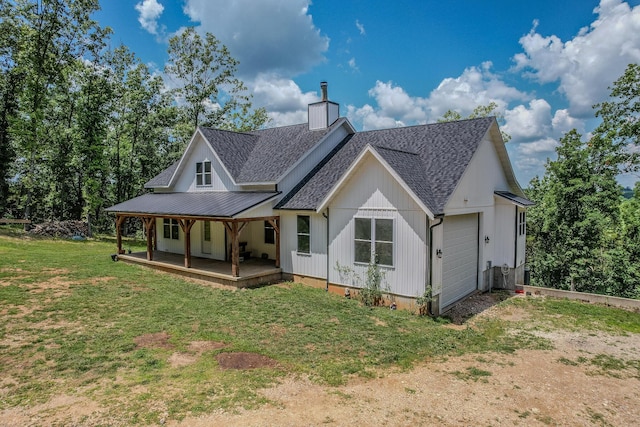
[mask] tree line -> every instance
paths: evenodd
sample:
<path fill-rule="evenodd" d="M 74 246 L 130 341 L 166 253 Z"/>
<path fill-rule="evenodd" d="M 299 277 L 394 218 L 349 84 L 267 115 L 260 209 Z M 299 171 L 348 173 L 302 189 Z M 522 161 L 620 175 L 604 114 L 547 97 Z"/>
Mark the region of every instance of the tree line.
<path fill-rule="evenodd" d="M 527 257 L 531 270 L 532 284 L 579 291 L 635 298 L 640 298 L 640 181 L 636 182 L 632 198 L 622 198 L 622 187 L 615 181 L 620 172 L 637 173 L 640 169 L 640 64 L 630 64 L 623 75 L 614 82 L 609 100 L 595 106 L 595 115 L 603 120 L 587 140 L 575 130 L 569 131 L 558 143 L 556 160 L 547 160 L 545 176 L 533 178 L 526 193 L 537 204 L 528 210 L 527 226 L 528 230 Z"/>
<path fill-rule="evenodd" d="M 103 209 L 141 194 L 146 181 L 178 159 L 197 126 L 201 125 L 236 130 L 247 130 L 262 127 L 268 121 L 265 109 L 253 109 L 246 87 L 235 75 L 238 63 L 227 49 L 212 34 L 200 35 L 191 27 L 170 39 L 164 77 L 145 64 L 124 45 L 110 47 L 111 29 L 101 26 L 90 16 L 99 9 L 99 0 L 0 0 L 0 217 L 27 218 L 35 222 L 46 220 L 88 220 L 95 230 L 110 230 L 113 222 Z"/>
<path fill-rule="evenodd" d="M 252 108 L 251 97 L 242 81 L 235 77 L 238 64 L 226 47 L 210 34 L 202 36 L 190 27 L 169 40 L 167 62 L 162 76 L 145 64 L 123 44 L 111 49 L 109 28 L 103 28 L 90 16 L 99 9 L 99 0 L 0 0 L 0 217 L 27 218 L 35 222 L 46 220 L 86 220 L 98 231 L 112 230 L 113 219 L 104 213 L 104 208 L 144 193 L 143 184 L 179 158 L 197 126 L 201 125 L 241 131 L 260 128 L 268 122 L 266 110 Z M 536 205 L 528 210 L 527 256 L 533 284 L 613 295 L 640 297 L 640 184 L 636 184 L 633 197 L 624 199 L 616 178 L 620 172 L 638 173 L 640 166 L 640 65 L 631 63 L 612 87 L 610 100 L 595 106 L 595 114 L 603 121 L 587 140 L 575 130 L 564 135 L 557 148 L 557 160 L 547 160 L 544 177 L 533 178 L 525 192 Z M 496 114 L 494 103 L 474 109 L 473 117 Z M 442 121 L 462 119 L 459 113 L 449 111 Z"/>

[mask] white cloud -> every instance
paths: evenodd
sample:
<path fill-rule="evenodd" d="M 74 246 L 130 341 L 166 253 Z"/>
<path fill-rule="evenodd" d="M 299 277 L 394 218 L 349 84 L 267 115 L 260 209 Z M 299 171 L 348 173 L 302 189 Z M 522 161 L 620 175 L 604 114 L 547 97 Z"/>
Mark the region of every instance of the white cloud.
<path fill-rule="evenodd" d="M 502 129 L 511 136 L 516 140 L 530 140 L 550 134 L 552 121 L 551 112 L 551 107 L 547 101 L 543 99 L 535 99 L 530 101 L 528 109 L 525 105 L 519 105 L 512 109 L 505 111 L 504 116 L 506 122 Z"/>
<path fill-rule="evenodd" d="M 138 20 L 143 29 L 154 35 L 158 35 L 158 19 L 162 14 L 165 7 L 156 0 L 143 0 L 143 1 L 135 5 L 135 9 L 139 14 Z"/>
<path fill-rule="evenodd" d="M 356 63 L 356 62 L 355 58 L 351 58 L 348 62 L 348 64 L 349 68 L 353 71 L 359 71 L 359 69 Z"/>
<path fill-rule="evenodd" d="M 360 35 L 366 35 L 366 32 L 364 27 L 357 19 L 355 24 L 360 33 Z"/>
<path fill-rule="evenodd" d="M 369 90 L 369 96 L 375 100 L 375 106 L 367 105 L 362 107 L 348 106 L 349 118 L 357 125 L 362 125 L 362 129 L 372 129 L 397 126 L 398 122 L 410 125 L 432 122 L 443 116 L 446 111 L 455 110 L 465 116 L 472 112 L 475 107 L 495 102 L 498 106 L 499 112 L 504 112 L 508 104 L 515 100 L 525 100 L 528 95 L 508 85 L 498 76 L 491 72 L 492 63 L 488 62 L 479 67 L 468 67 L 459 77 L 444 79 L 436 89 L 431 92 L 428 98 L 409 95 L 402 87 L 394 86 L 392 82 L 377 81 L 375 87 Z"/>
<path fill-rule="evenodd" d="M 252 92 L 254 96 L 252 101 L 255 106 L 265 107 L 271 120 L 270 126 L 282 126 L 294 124 L 303 123 L 307 121 L 307 110 L 308 104 L 319 101 L 320 97 L 317 92 L 312 91 L 303 93 L 299 87 L 293 80 L 279 77 L 272 74 L 259 74 L 254 81 L 247 83 L 253 88 Z"/>
<path fill-rule="evenodd" d="M 525 74 L 542 83 L 559 82 L 559 91 L 569 99 L 571 113 L 575 116 L 585 117 L 593 115 L 592 105 L 606 99 L 609 92 L 608 87 L 622 74 L 629 63 L 636 63 L 640 61 L 640 6 L 631 9 L 628 4 L 619 0 L 601 0 L 600 5 L 593 10 L 599 17 L 587 27 L 581 29 L 575 37 L 565 42 L 555 35 L 545 36 L 538 33 L 535 21 L 531 32 L 519 39 L 524 52 L 514 56 L 516 71 L 525 71 Z"/>
<path fill-rule="evenodd" d="M 315 27 L 312 17 L 308 12 L 309 0 L 237 0 L 230 2 L 226 0 L 186 0 L 184 10 L 191 20 L 200 23 L 199 30 L 211 33 L 229 48 L 231 55 L 240 61 L 239 70 L 240 77 L 246 80 L 253 79 L 259 72 L 274 73 L 289 77 L 308 70 L 324 61 L 324 53 L 328 50 L 329 39 L 320 33 L 319 29 Z"/>
<path fill-rule="evenodd" d="M 491 72 L 492 62 L 484 62 L 481 67 L 467 67 L 460 76 L 455 78 L 445 78 L 433 92 L 429 95 L 430 119 L 435 120 L 443 115 L 449 110 L 455 110 L 465 116 L 471 113 L 475 107 L 495 102 L 498 106 L 498 111 L 502 112 L 511 101 L 518 100 L 526 100 L 526 94 L 507 84 L 498 76 Z"/>

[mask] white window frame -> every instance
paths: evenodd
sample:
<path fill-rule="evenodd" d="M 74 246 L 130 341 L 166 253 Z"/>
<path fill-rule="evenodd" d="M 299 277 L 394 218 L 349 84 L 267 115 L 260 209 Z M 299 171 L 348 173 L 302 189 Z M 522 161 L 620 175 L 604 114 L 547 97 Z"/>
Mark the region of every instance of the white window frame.
<path fill-rule="evenodd" d="M 311 253 L 311 215 L 296 215 L 297 247 L 297 254 L 310 255 Z M 301 232 L 300 228 L 300 224 L 299 222 L 300 218 L 306 218 L 307 220 L 308 232 Z M 308 250 L 301 250 L 300 241 L 301 237 L 308 239 Z"/>
<path fill-rule="evenodd" d="M 212 165 L 210 160 L 206 159 L 204 161 L 196 163 L 196 186 L 203 187 L 212 186 Z"/>
<path fill-rule="evenodd" d="M 370 264 L 372 259 L 377 265 L 389 267 L 394 267 L 395 255 L 395 222 L 393 218 L 373 217 L 354 217 L 354 264 Z M 391 221 L 391 240 L 383 240 L 376 235 L 376 225 L 378 221 Z M 379 261 L 379 253 L 377 253 L 376 248 L 378 244 L 391 245 L 391 249 L 390 253 L 391 259 L 391 263 L 384 263 Z M 368 240 L 365 236 L 356 237 L 356 227 L 355 223 L 359 220 L 364 220 L 369 222 L 369 236 Z M 369 247 L 369 257 L 368 261 L 361 260 L 357 260 L 357 252 L 356 247 L 359 244 L 367 244 Z"/>
<path fill-rule="evenodd" d="M 179 240 L 179 224 L 177 219 L 171 218 L 163 218 L 163 238 L 171 240 Z"/>

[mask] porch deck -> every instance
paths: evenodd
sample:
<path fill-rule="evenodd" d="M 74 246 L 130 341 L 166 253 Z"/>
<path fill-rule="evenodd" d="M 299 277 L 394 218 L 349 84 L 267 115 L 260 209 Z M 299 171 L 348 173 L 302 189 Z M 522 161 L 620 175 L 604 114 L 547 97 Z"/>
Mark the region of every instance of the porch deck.
<path fill-rule="evenodd" d="M 157 251 L 153 251 L 153 261 L 147 260 L 147 252 L 139 252 L 118 255 L 118 259 L 127 262 L 144 265 L 151 268 L 197 279 L 206 280 L 214 283 L 241 288 L 253 287 L 265 284 L 276 283 L 282 281 L 282 269 L 275 267 L 275 261 L 258 258 L 251 258 L 239 264 L 239 277 L 233 277 L 232 272 L 232 264 L 228 262 L 192 256 L 191 261 L 191 268 L 185 268 L 184 263 L 184 255 Z"/>

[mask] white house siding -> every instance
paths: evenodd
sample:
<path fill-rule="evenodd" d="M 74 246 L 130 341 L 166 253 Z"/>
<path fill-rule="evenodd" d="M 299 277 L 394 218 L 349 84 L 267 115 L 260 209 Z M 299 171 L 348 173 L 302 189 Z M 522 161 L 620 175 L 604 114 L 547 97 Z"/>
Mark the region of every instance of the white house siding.
<path fill-rule="evenodd" d="M 320 214 L 309 211 L 279 211 L 281 222 L 281 266 L 282 272 L 310 277 L 326 279 L 327 264 L 326 249 L 326 228 L 327 220 Z M 310 254 L 300 254 L 297 250 L 297 215 L 306 215 L 310 216 Z"/>
<path fill-rule="evenodd" d="M 344 126 L 340 126 L 328 135 L 301 161 L 295 165 L 287 175 L 283 177 L 278 186 L 278 190 L 282 192 L 282 198 L 296 185 L 320 162 L 348 135 L 347 130 Z"/>
<path fill-rule="evenodd" d="M 157 218 L 156 221 L 157 250 L 159 251 L 175 253 L 184 253 L 184 235 L 181 229 L 179 229 L 179 239 L 177 240 L 164 238 L 163 229 L 164 224 L 162 218 Z"/>
<path fill-rule="evenodd" d="M 384 218 L 393 219 L 394 226 L 393 257 L 394 267 L 380 267 L 385 273 L 385 280 L 392 294 L 411 297 L 422 295 L 428 282 L 428 254 L 427 241 L 428 231 L 426 214 L 393 177 L 371 154 L 363 159 L 358 169 L 331 202 L 329 206 L 330 248 L 329 270 L 330 282 L 347 286 L 359 286 L 337 271 L 336 266 L 337 262 L 352 269 L 362 278 L 366 277 L 367 265 L 354 264 L 354 217 Z"/>
<path fill-rule="evenodd" d="M 172 190 L 176 192 L 219 191 L 236 191 L 241 190 L 233 182 L 221 165 L 208 143 L 197 134 L 190 150 L 182 161 L 181 168 L 178 172 L 180 175 Z M 212 162 L 212 185 L 208 186 L 196 186 L 196 178 L 195 174 L 196 168 L 196 163 L 208 160 Z"/>
<path fill-rule="evenodd" d="M 494 251 L 493 266 L 498 267 L 505 265 L 505 264 L 512 268 L 515 267 L 514 263 L 516 226 L 516 206 L 502 198 L 496 196 L 496 206 L 495 227 L 497 236 L 497 240 Z"/>
<path fill-rule="evenodd" d="M 516 263 L 515 267 L 519 267 L 525 263 L 526 239 L 526 220 L 525 222 L 525 230 L 524 234 L 520 234 L 517 229 L 515 232 L 517 236 L 516 249 Z M 518 215 L 523 212 L 525 212 L 525 209 L 518 207 L 517 209 Z"/>
<path fill-rule="evenodd" d="M 240 235 L 240 241 L 247 241 L 247 250 L 251 252 L 251 257 L 261 257 L 265 252 L 269 259 L 275 259 L 276 252 L 275 249 L 275 243 L 265 243 L 265 232 L 264 221 L 260 220 L 261 221 L 252 221 L 243 229 Z"/>

